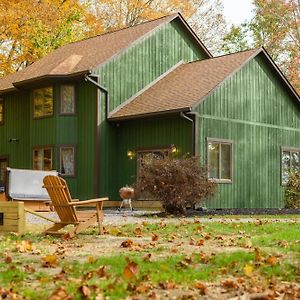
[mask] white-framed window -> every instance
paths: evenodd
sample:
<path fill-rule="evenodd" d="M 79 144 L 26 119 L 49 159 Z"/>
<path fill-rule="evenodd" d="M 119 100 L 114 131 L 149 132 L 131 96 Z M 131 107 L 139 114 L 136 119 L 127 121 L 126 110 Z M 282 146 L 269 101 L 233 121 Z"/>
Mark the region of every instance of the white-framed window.
<path fill-rule="evenodd" d="M 66 176 L 75 176 L 75 150 L 74 146 L 61 146 L 60 149 L 60 171 L 61 175 Z"/>
<path fill-rule="evenodd" d="M 284 185 L 288 182 L 289 177 L 289 173 L 294 172 L 299 172 L 300 170 L 300 150 L 299 148 L 285 147 L 281 147 L 281 184 Z"/>
<path fill-rule="evenodd" d="M 51 87 L 44 87 L 42 88 L 34 89 L 33 92 L 33 118 L 41 118 L 51 116 L 53 115 L 53 88 Z"/>
<path fill-rule="evenodd" d="M 60 114 L 63 115 L 71 115 L 75 114 L 75 86 L 71 84 L 62 84 L 60 88 Z"/>
<path fill-rule="evenodd" d="M 233 142 L 230 140 L 207 138 L 207 152 L 208 174 L 209 178 L 214 180 L 218 182 L 228 183 L 232 182 L 232 153 L 232 146 Z"/>
<path fill-rule="evenodd" d="M 33 169 L 36 170 L 52 170 L 53 168 L 52 162 L 53 160 L 52 152 L 53 152 L 51 147 L 41 147 L 37 148 L 34 148 L 33 151 Z"/>

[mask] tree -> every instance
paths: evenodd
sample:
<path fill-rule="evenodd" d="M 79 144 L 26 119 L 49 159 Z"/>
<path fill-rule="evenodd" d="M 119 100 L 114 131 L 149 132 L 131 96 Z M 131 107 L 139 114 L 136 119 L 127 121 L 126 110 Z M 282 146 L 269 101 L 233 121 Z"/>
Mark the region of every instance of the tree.
<path fill-rule="evenodd" d="M 232 27 L 228 35 L 224 38 L 223 51 L 228 52 L 239 49 L 244 50 L 247 48 L 254 48 L 264 46 L 272 57 L 281 68 L 295 88 L 300 92 L 300 0 L 254 0 L 255 7 L 254 18 L 250 21 L 243 24 L 239 27 Z"/>
<path fill-rule="evenodd" d="M 223 14 L 223 7 L 220 0 L 187 0 L 183 1 L 179 0 L 101 0 L 93 0 L 91 10 L 97 17 L 103 21 L 106 30 L 113 30 L 122 28 L 127 26 L 131 26 L 150 20 L 174 13 L 181 12 L 204 43 L 211 51 L 217 52 L 221 45 L 221 41 L 226 32 L 226 23 Z"/>
<path fill-rule="evenodd" d="M 1 65 L 0 76 L 6 75 L 22 68 L 26 66 L 66 43 L 81 39 L 91 32 L 97 27 L 98 32 L 103 29 L 100 24 L 95 22 L 95 16 L 86 13 L 86 6 L 75 0 L 16 0 L 12 1 L 8 0 L 0 0 L 0 65 Z"/>

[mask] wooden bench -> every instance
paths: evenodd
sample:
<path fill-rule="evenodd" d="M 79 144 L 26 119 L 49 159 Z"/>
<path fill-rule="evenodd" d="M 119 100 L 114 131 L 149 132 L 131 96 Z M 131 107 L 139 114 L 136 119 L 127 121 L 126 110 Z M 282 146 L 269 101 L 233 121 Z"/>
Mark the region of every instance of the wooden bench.
<path fill-rule="evenodd" d="M 5 190 L 6 200 L 11 201 L 20 201 L 24 202 L 25 208 L 30 209 L 36 211 L 50 211 L 50 201 L 51 201 L 47 192 L 43 187 L 43 181 L 44 177 L 48 175 L 52 175 L 57 176 L 59 172 L 55 171 L 46 171 L 23 169 L 7 168 L 6 181 Z"/>

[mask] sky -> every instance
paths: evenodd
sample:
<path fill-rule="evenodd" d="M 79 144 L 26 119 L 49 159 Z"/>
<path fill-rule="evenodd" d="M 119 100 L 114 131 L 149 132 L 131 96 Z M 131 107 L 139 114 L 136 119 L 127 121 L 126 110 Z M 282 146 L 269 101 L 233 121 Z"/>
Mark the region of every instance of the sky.
<path fill-rule="evenodd" d="M 246 20 L 250 20 L 252 16 L 252 8 L 253 10 L 252 0 L 222 0 L 224 7 L 224 14 L 229 24 L 239 25 Z"/>

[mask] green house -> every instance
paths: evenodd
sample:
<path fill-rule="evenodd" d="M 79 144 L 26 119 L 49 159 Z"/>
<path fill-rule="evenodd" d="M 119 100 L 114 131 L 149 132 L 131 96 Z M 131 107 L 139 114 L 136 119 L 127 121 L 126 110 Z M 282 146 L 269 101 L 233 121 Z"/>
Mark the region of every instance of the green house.
<path fill-rule="evenodd" d="M 175 152 L 179 155 L 188 153 L 200 156 L 203 163 L 208 163 L 210 178 L 218 183 L 218 194 L 204 204 L 209 207 L 226 208 L 268 208 L 283 207 L 283 190 L 289 170 L 298 170 L 300 166 L 300 115 L 299 96 L 264 49 L 251 50 L 218 57 L 213 57 L 179 13 L 152 21 L 63 46 L 25 69 L 0 80 L 0 186 L 3 185 L 5 167 L 37 169 L 57 169 L 67 180 L 73 196 L 77 198 L 88 198 L 107 195 L 113 200 L 119 200 L 118 191 L 121 186 L 132 184 L 139 175 L 140 168 L 148 155 L 168 156 Z"/>

